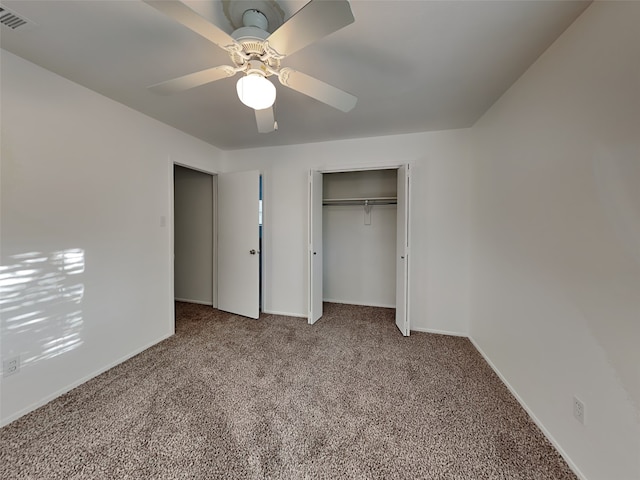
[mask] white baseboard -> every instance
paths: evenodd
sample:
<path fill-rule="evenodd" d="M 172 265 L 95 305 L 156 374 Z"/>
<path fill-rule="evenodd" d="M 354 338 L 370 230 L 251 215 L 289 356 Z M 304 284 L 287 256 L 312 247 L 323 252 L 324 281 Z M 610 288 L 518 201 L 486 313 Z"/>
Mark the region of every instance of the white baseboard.
<path fill-rule="evenodd" d="M 368 306 L 386 308 L 395 308 L 395 305 L 368 304 L 356 303 L 348 302 L 337 300 L 324 299 L 323 302 L 350 305 Z M 278 315 L 294 317 L 301 318 L 308 318 L 308 315 L 295 312 L 289 312 L 279 311 L 267 309 L 263 309 L 262 312 L 266 314 Z"/>
<path fill-rule="evenodd" d="M 213 306 L 213 302 L 208 302 L 190 299 L 179 298 L 175 298 L 174 300 L 180 302 L 197 304 L 202 305 Z"/>
<path fill-rule="evenodd" d="M 395 305 L 370 303 L 354 302 L 341 300 L 329 299 L 323 299 L 323 302 L 329 303 L 333 303 L 349 305 L 366 306 L 385 308 L 395 308 Z"/>
<path fill-rule="evenodd" d="M 0 423 L 0 427 L 3 427 L 23 416 L 35 410 L 40 407 L 45 405 L 56 398 L 64 394 L 97 376 L 116 366 L 168 338 L 174 335 L 174 333 L 170 333 L 128 354 L 100 369 L 75 381 L 52 394 L 48 395 L 8 417 L 3 419 Z"/>
<path fill-rule="evenodd" d="M 523 399 L 519 395 L 499 370 L 493 363 L 472 337 L 468 336 L 469 339 L 480 354 L 520 404 L 549 441 L 560 454 L 567 463 L 573 472 L 577 475 L 580 480 L 588 480 L 586 476 L 585 476 L 543 424 L 536 416 Z"/>
<path fill-rule="evenodd" d="M 451 336 L 462 337 L 468 338 L 468 335 L 463 333 L 450 331 L 441 330 L 429 328 L 411 328 L 411 331 L 436 334 Z"/>
<path fill-rule="evenodd" d="M 307 318 L 307 315 L 305 314 L 278 311 L 270 310 L 265 310 L 261 311 L 266 314 L 285 316 L 300 318 Z"/>

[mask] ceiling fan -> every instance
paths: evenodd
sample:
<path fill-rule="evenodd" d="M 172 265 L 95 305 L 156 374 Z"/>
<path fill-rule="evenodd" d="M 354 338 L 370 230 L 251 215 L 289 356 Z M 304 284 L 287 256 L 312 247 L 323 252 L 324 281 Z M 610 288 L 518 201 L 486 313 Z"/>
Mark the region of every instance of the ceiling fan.
<path fill-rule="evenodd" d="M 312 0 L 282 24 L 282 13 L 273 0 L 259 0 L 255 2 L 240 0 L 228 0 L 224 2 L 232 18 L 238 17 L 237 22 L 242 25 L 230 35 L 205 19 L 179 0 L 143 0 L 149 5 L 207 39 L 228 53 L 232 64 L 219 66 L 186 75 L 150 86 L 151 91 L 163 94 L 169 94 L 185 90 L 243 73 L 237 84 L 237 92 L 241 102 L 254 109 L 259 133 L 268 133 L 277 129 L 273 109 L 276 93 L 275 86 L 267 78 L 271 76 L 277 77 L 281 84 L 345 112 L 352 110 L 358 100 L 355 96 L 291 68 L 281 66 L 281 61 L 287 56 L 328 35 L 354 22 L 354 18 L 348 0 Z M 267 32 L 269 27 L 273 28 L 277 28 L 271 33 Z"/>

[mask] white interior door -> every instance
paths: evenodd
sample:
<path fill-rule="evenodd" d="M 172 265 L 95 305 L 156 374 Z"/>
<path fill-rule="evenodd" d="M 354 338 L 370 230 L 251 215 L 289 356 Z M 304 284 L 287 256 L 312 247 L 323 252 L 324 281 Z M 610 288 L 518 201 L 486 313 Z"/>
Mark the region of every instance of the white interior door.
<path fill-rule="evenodd" d="M 404 336 L 409 336 L 410 332 L 408 313 L 409 271 L 409 237 L 408 232 L 409 220 L 409 190 L 410 184 L 409 165 L 398 168 L 397 181 L 397 240 L 396 247 L 397 251 L 396 266 L 396 325 Z"/>
<path fill-rule="evenodd" d="M 308 306 L 309 310 L 308 315 L 308 321 L 310 325 L 314 323 L 323 315 L 323 280 L 322 231 L 323 213 L 322 209 L 323 191 L 323 173 L 315 171 L 310 171 L 309 180 L 309 231 L 308 235 L 309 241 L 308 258 L 309 284 Z"/>
<path fill-rule="evenodd" d="M 256 319 L 259 317 L 259 192 L 260 173 L 256 171 L 218 174 L 218 256 L 218 309 Z"/>

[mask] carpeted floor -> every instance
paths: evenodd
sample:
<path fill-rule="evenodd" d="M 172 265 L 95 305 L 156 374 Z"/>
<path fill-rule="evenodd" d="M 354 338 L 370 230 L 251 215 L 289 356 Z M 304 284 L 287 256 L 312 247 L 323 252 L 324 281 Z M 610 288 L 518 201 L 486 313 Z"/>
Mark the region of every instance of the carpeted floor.
<path fill-rule="evenodd" d="M 395 328 L 392 309 L 325 304 L 325 316 L 312 327 L 304 319 L 267 315 L 253 321 L 201 306 L 180 303 L 176 304 L 176 335 L 92 380 L 0 430 L 0 479 L 261 479 L 510 479 L 554 480 L 577 479 L 467 339 L 422 333 L 404 339 Z"/>

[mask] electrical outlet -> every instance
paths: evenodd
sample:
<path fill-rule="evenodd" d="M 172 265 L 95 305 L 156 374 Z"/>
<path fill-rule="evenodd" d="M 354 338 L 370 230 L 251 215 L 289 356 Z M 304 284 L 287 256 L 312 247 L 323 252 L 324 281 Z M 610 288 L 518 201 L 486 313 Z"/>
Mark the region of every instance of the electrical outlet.
<path fill-rule="evenodd" d="M 6 358 L 3 362 L 3 376 L 6 377 L 10 376 L 19 372 L 20 368 L 20 359 L 18 355 L 14 357 Z"/>
<path fill-rule="evenodd" d="M 585 406 L 583 402 L 575 396 L 573 398 L 573 415 L 581 424 L 585 425 Z"/>

